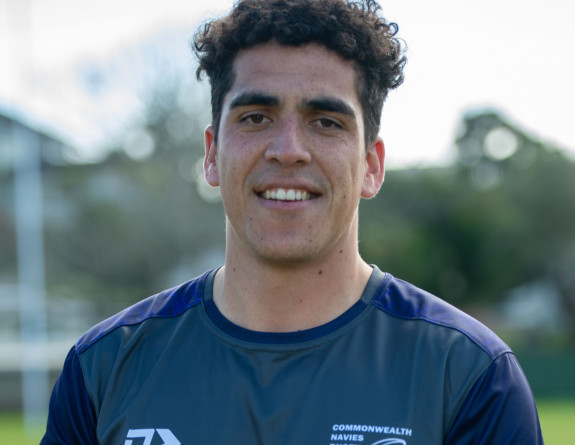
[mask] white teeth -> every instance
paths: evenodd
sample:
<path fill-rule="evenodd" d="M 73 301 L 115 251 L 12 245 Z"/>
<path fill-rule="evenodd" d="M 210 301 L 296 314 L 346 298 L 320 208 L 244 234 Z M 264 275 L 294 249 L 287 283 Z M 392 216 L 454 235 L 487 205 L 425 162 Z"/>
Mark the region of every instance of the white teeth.
<path fill-rule="evenodd" d="M 276 190 L 266 190 L 262 195 L 265 199 L 272 200 L 293 201 L 297 201 L 306 200 L 310 198 L 310 194 L 306 191 L 291 189 L 286 190 L 281 188 Z"/>

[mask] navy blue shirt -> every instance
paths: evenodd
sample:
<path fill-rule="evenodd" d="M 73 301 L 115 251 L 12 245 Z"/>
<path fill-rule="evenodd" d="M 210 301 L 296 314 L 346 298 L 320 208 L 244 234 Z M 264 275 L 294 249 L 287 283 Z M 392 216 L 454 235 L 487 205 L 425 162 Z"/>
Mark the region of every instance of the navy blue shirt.
<path fill-rule="evenodd" d="M 534 445 L 543 443 L 534 400 L 526 378 L 509 347 L 484 325 L 436 297 L 375 268 L 360 300 L 336 320 L 312 329 L 290 333 L 267 333 L 251 331 L 233 324 L 219 312 L 212 299 L 213 270 L 196 279 L 142 301 L 89 330 L 71 350 L 52 394 L 47 429 L 42 444 L 207 445 L 234 443 L 247 444 L 371 445 L 498 444 Z"/>

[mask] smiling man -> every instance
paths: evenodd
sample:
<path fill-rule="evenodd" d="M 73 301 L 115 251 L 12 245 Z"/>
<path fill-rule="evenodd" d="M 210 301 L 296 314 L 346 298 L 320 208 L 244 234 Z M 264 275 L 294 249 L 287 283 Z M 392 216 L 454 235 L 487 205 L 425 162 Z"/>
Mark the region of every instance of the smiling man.
<path fill-rule="evenodd" d="M 244 51 L 236 57 L 233 65 L 234 81 L 223 102 L 222 113 L 218 130 L 211 126 L 206 131 L 206 178 L 211 185 L 220 187 L 227 218 L 226 263 L 215 276 L 214 302 L 227 318 L 239 325 L 257 331 L 286 332 L 312 328 L 330 321 L 343 313 L 359 299 L 373 269 L 359 257 L 357 243 L 358 203 L 361 196 L 370 198 L 376 194 L 383 179 L 383 143 L 378 137 L 366 147 L 362 108 L 357 95 L 355 70 L 352 64 L 321 45 L 311 43 L 296 47 L 270 42 Z"/>
<path fill-rule="evenodd" d="M 404 58 L 396 26 L 385 21 L 377 4 L 371 1 L 321 0 L 243 0 L 224 18 L 207 23 L 195 36 L 194 48 L 199 59 L 198 77 L 206 71 L 212 87 L 212 124 L 205 129 L 205 176 L 210 185 L 220 188 L 227 219 L 225 264 L 195 279 L 147 299 L 89 330 L 71 350 L 53 393 L 44 444 L 259 444 L 394 444 L 423 445 L 446 444 L 543 444 L 533 397 L 523 373 L 509 348 L 485 326 L 435 297 L 364 262 L 358 251 L 358 205 L 361 198 L 372 198 L 383 184 L 385 147 L 378 133 L 382 106 L 389 90 L 401 84 Z"/>

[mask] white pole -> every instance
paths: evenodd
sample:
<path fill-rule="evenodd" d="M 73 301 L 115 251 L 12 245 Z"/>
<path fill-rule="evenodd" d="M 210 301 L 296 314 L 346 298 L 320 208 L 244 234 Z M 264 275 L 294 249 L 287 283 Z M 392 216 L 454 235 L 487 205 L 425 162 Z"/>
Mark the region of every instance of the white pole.
<path fill-rule="evenodd" d="M 17 232 L 18 278 L 21 341 L 22 397 L 25 426 L 28 432 L 34 430 L 45 418 L 47 410 L 48 390 L 48 376 L 46 350 L 46 314 L 44 262 L 43 218 L 41 166 L 38 135 L 29 129 L 14 124 L 12 134 L 15 152 L 15 208 Z"/>
<path fill-rule="evenodd" d="M 43 223 L 42 166 L 38 133 L 18 124 L 12 123 L 12 147 L 14 155 L 14 194 L 16 226 L 17 230 L 18 281 L 21 342 L 22 398 L 25 429 L 29 433 L 33 432 L 41 423 L 45 422 L 48 402 L 48 375 L 46 351 L 46 314 Z M 18 32 L 13 35 L 20 35 L 14 42 L 16 46 L 16 61 L 21 76 L 33 76 L 33 41 L 30 23 L 30 1 L 21 0 L 11 3 L 14 8 L 13 24 L 18 26 Z M 34 88 L 30 88 L 30 94 L 35 94 Z"/>

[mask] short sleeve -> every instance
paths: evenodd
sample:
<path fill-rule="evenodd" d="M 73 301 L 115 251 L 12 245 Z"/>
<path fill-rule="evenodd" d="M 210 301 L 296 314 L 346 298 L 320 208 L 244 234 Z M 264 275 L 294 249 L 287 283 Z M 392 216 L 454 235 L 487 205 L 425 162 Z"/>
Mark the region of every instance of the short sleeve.
<path fill-rule="evenodd" d="M 445 440 L 444 445 L 480 445 L 495 444 L 518 445 L 543 445 L 543 440 L 540 425 L 534 398 L 526 378 L 513 353 L 506 353 L 496 358 L 475 383 L 466 397 Z"/>
<path fill-rule="evenodd" d="M 69 444 L 98 445 L 96 434 L 96 416 L 94 407 L 85 385 L 84 378 L 76 350 L 72 348 L 68 354 L 62 371 L 56 382 L 51 397 L 46 432 L 39 445 L 65 445 Z"/>

